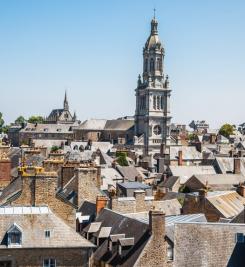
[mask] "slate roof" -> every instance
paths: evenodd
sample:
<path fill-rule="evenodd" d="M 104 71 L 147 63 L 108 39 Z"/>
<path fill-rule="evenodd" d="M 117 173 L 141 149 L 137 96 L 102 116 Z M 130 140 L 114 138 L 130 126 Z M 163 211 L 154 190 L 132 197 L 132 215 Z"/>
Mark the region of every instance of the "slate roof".
<path fill-rule="evenodd" d="M 25 128 L 20 131 L 21 133 L 25 132 L 29 132 L 34 133 L 32 132 L 39 133 L 72 133 L 71 125 L 69 124 L 38 124 L 28 123 Z"/>
<path fill-rule="evenodd" d="M 209 186 L 216 185 L 237 185 L 241 182 L 244 182 L 245 180 L 245 176 L 236 174 L 214 174 L 210 175 L 193 175 L 191 178 L 191 179 L 195 177 L 197 179 L 204 185 L 206 185 L 207 182 Z M 187 183 L 191 180 L 188 180 L 186 184 L 189 184 Z"/>
<path fill-rule="evenodd" d="M 117 169 L 120 174 L 126 179 L 130 181 L 135 181 L 136 176 L 142 175 L 141 174 L 137 169 L 136 167 L 132 166 L 123 166 L 117 165 L 116 169 Z"/>
<path fill-rule="evenodd" d="M 79 125 L 78 128 L 78 129 L 89 130 L 103 130 L 105 126 L 107 120 L 103 119 L 88 119 L 90 120 L 86 120 Z"/>
<path fill-rule="evenodd" d="M 161 183 L 158 184 L 158 187 L 163 187 L 167 188 L 172 189 L 172 188 L 175 184 L 175 183 L 179 181 L 180 178 L 177 176 L 172 176 L 166 179 L 166 180 L 161 182 Z"/>
<path fill-rule="evenodd" d="M 58 217 L 54 214 L 46 207 L 37 207 L 33 208 L 29 207 L 21 207 L 15 208 L 17 212 L 7 213 L 3 211 L 9 208 L 3 207 L 5 208 L 0 208 L 0 220 L 1 224 L 0 231 L 0 239 L 2 242 L 0 248 L 0 250 L 6 248 L 7 243 L 4 243 L 4 237 L 6 233 L 11 225 L 16 224 L 22 229 L 22 248 L 61 248 L 68 247 L 66 248 L 85 247 L 94 247 L 94 245 L 74 231 L 72 228 L 67 225 Z M 50 238 L 45 238 L 45 230 L 50 230 Z"/>
<path fill-rule="evenodd" d="M 108 188 L 108 186 L 114 186 L 112 187 L 116 188 L 116 183 L 120 181 L 120 182 L 122 181 L 122 177 L 118 171 L 116 169 L 112 168 L 101 168 L 101 177 L 102 181 L 101 190 L 107 190 Z"/>
<path fill-rule="evenodd" d="M 128 130 L 134 126 L 134 120 L 107 120 L 106 124 L 105 125 L 104 130 L 117 131 L 124 131 Z"/>
<path fill-rule="evenodd" d="M 180 177 L 180 184 L 184 184 L 192 175 L 207 174 L 216 174 L 215 170 L 213 166 L 169 166 L 170 171 L 173 176 L 177 176 Z"/>
<path fill-rule="evenodd" d="M 151 189 L 151 186 L 138 182 L 125 182 L 123 183 L 118 183 L 118 186 L 126 189 Z"/>
<path fill-rule="evenodd" d="M 63 111 L 64 113 L 64 109 L 53 109 L 49 115 L 48 118 L 52 118 L 58 116 L 59 117 L 62 113 Z"/>
<path fill-rule="evenodd" d="M 178 151 L 181 150 L 182 150 L 182 154 L 183 160 L 201 160 L 202 158 L 202 154 L 196 150 L 196 147 L 192 146 L 170 146 L 170 160 L 177 160 L 178 158 Z"/>
<path fill-rule="evenodd" d="M 10 182 L 10 184 L 6 187 L 5 187 L 0 196 L 0 206 L 8 202 L 8 200 L 18 197 L 22 189 L 22 184 L 21 177 L 18 177 L 16 178 Z"/>
<path fill-rule="evenodd" d="M 100 213 L 96 220 L 97 222 L 101 222 L 101 227 L 111 227 L 111 235 L 124 234 L 126 238 L 134 238 L 134 244 L 136 245 L 130 247 L 126 252 L 125 256 L 120 258 L 116 252 L 112 254 L 108 252 L 108 242 L 104 241 L 95 251 L 93 255 L 96 260 L 101 260 L 108 263 L 109 265 L 116 266 L 121 266 L 125 267 L 134 266 L 134 264 L 138 258 L 141 252 L 145 246 L 150 236 L 148 225 L 139 221 L 126 217 L 118 213 L 112 211 L 108 209 L 103 209 Z"/>
<path fill-rule="evenodd" d="M 219 169 L 219 171 L 223 174 L 229 173 L 233 173 L 234 167 L 234 158 L 226 157 L 216 157 L 215 162 L 217 165 Z M 240 165 L 241 175 L 242 173 L 245 177 L 245 159 L 243 158 L 241 158 L 240 161 L 241 164 Z"/>

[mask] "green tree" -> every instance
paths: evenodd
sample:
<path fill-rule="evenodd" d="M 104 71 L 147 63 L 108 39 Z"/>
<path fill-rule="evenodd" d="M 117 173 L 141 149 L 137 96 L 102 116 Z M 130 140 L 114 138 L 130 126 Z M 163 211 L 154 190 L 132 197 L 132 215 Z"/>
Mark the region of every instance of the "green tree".
<path fill-rule="evenodd" d="M 19 116 L 15 121 L 15 124 L 20 125 L 24 124 L 26 121 L 24 117 L 23 116 Z"/>
<path fill-rule="evenodd" d="M 31 116 L 28 120 L 29 123 L 43 123 L 44 121 L 43 117 L 41 116 Z"/>
<path fill-rule="evenodd" d="M 227 138 L 234 133 L 234 127 L 230 124 L 227 123 L 225 124 L 220 128 L 219 133 L 220 134 L 226 137 Z"/>
<path fill-rule="evenodd" d="M 51 153 L 57 152 L 60 148 L 59 147 L 54 145 L 54 146 L 51 147 Z"/>
<path fill-rule="evenodd" d="M 0 133 L 2 133 L 4 129 L 3 128 L 4 124 L 3 115 L 0 111 Z"/>
<path fill-rule="evenodd" d="M 128 166 L 127 155 L 125 152 L 117 152 L 116 155 L 118 164 L 121 166 Z"/>

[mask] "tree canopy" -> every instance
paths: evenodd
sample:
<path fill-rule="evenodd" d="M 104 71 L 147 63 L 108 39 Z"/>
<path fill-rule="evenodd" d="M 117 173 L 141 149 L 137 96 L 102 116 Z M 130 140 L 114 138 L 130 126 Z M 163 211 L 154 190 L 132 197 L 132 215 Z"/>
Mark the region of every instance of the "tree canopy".
<path fill-rule="evenodd" d="M 20 125 L 24 124 L 26 121 L 26 120 L 23 116 L 19 116 L 15 121 L 15 124 Z"/>
<path fill-rule="evenodd" d="M 28 120 L 29 123 L 43 123 L 44 121 L 43 117 L 41 116 L 31 116 Z"/>
<path fill-rule="evenodd" d="M 234 127 L 230 124 L 227 123 L 225 124 L 220 128 L 219 133 L 220 134 L 226 137 L 227 138 L 234 133 Z"/>
<path fill-rule="evenodd" d="M 4 132 L 3 131 L 4 122 L 3 115 L 0 111 L 0 133 Z"/>
<path fill-rule="evenodd" d="M 125 152 L 117 152 L 116 154 L 117 160 L 116 160 L 120 166 L 128 166 L 127 155 Z"/>

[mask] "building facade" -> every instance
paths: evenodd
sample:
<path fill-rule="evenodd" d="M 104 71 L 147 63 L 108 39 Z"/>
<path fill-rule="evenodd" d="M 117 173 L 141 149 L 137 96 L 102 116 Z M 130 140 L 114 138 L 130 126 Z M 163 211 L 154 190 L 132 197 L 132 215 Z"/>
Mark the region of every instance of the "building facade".
<path fill-rule="evenodd" d="M 171 121 L 170 110 L 170 97 L 171 91 L 169 85 L 169 81 L 168 77 L 164 72 L 164 58 L 165 52 L 159 38 L 157 29 L 158 23 L 154 16 L 151 22 L 151 32 L 143 50 L 143 78 L 139 74 L 138 81 L 138 85 L 136 89 L 135 133 L 135 147 L 145 147 L 145 154 L 159 152 L 162 143 L 169 145 L 170 141 L 170 136 L 169 129 Z"/>

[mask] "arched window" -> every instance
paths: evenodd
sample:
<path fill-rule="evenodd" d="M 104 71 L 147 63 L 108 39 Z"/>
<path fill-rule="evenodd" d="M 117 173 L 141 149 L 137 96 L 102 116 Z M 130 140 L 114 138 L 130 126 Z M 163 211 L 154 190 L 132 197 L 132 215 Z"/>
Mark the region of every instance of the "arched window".
<path fill-rule="evenodd" d="M 156 96 L 153 96 L 153 109 L 156 109 Z"/>
<path fill-rule="evenodd" d="M 157 63 L 156 64 L 157 66 L 156 67 L 158 71 L 161 71 L 162 67 L 161 66 L 161 58 L 157 58 Z"/>
<path fill-rule="evenodd" d="M 150 70 L 151 72 L 154 71 L 155 67 L 154 64 L 154 60 L 155 59 L 151 58 L 150 63 Z"/>
<path fill-rule="evenodd" d="M 157 96 L 157 109 L 160 109 L 160 96 Z"/>
<path fill-rule="evenodd" d="M 163 109 L 163 108 L 164 102 L 163 104 L 164 99 L 162 95 L 161 97 L 161 109 Z"/>
<path fill-rule="evenodd" d="M 146 57 L 144 64 L 144 72 L 147 72 L 148 68 L 148 59 Z"/>

